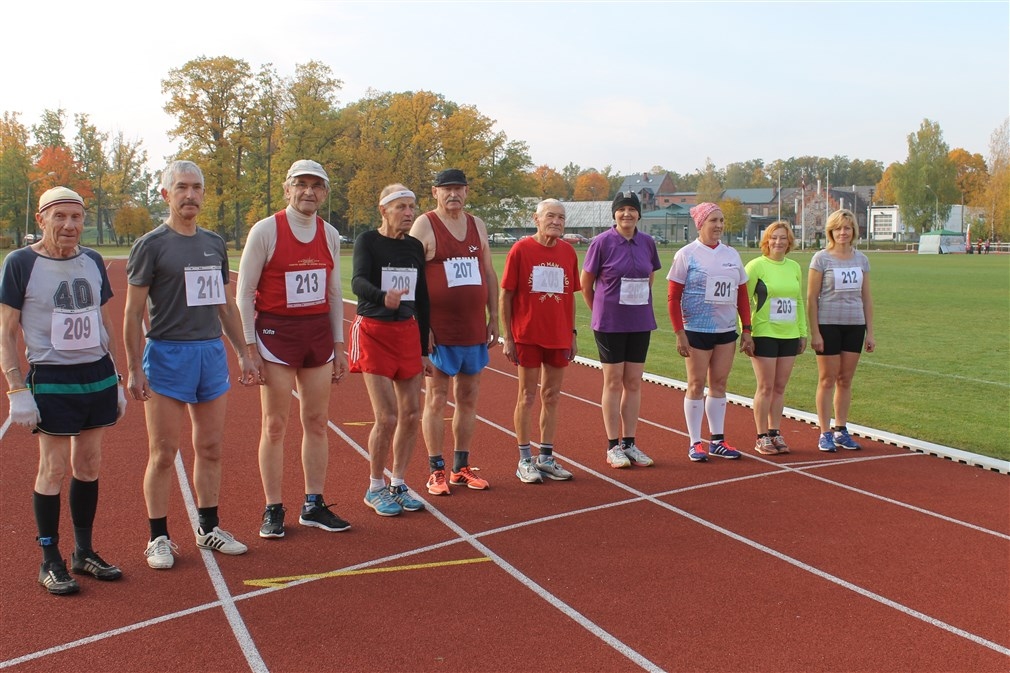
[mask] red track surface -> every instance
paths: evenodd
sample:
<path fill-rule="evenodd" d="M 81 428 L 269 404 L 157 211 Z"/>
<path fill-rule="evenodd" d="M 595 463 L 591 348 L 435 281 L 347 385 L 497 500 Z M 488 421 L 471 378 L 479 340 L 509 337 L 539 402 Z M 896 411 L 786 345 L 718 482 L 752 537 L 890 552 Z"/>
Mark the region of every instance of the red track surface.
<path fill-rule="evenodd" d="M 221 505 L 222 525 L 251 546 L 244 557 L 224 557 L 195 549 L 184 489 L 174 491 L 168 523 L 182 553 L 172 571 L 151 571 L 142 555 L 148 531 L 141 487 L 147 443 L 141 404 L 131 403 L 124 420 L 106 434 L 95 548 L 125 570 L 122 581 L 106 584 L 81 577 L 80 595 L 51 597 L 35 582 L 39 559 L 30 496 L 37 460 L 36 441 L 19 427 L 2 436 L 0 487 L 4 540 L 0 548 L 0 667 L 16 671 L 635 671 L 1009 671 L 1010 656 L 1010 481 L 1003 475 L 864 440 L 864 451 L 821 454 L 812 428 L 789 420 L 784 429 L 792 454 L 693 464 L 687 458 L 680 392 L 646 383 L 638 443 L 658 461 L 654 468 L 608 469 L 598 401 L 602 375 L 595 369 L 573 365 L 566 378 L 557 454 L 575 480 L 526 485 L 514 477 L 517 454 L 511 428 L 516 384 L 513 370 L 496 348 L 483 380 L 472 462 L 493 485 L 488 493 L 455 489 L 452 497 L 434 498 L 424 492 L 427 464 L 420 440 L 407 481 L 427 501 L 430 511 L 380 518 L 361 502 L 369 478 L 364 450 L 372 416 L 362 381 L 356 375 L 335 388 L 331 403 L 331 458 L 326 497 L 354 528 L 336 535 L 296 524 L 302 488 L 296 423 L 287 437 L 285 482 L 288 534 L 282 541 L 257 537 L 263 503 L 256 458 L 259 423 L 258 393 L 238 386 L 231 392 Z M 740 447 L 748 446 L 753 431 L 750 409 L 729 407 L 726 436 Z M 113 261 L 114 315 L 121 315 L 125 291 L 124 262 Z M 193 458 L 187 428 L 181 428 L 181 463 L 188 482 Z M 68 556 L 73 530 L 64 504 L 62 547 Z"/>

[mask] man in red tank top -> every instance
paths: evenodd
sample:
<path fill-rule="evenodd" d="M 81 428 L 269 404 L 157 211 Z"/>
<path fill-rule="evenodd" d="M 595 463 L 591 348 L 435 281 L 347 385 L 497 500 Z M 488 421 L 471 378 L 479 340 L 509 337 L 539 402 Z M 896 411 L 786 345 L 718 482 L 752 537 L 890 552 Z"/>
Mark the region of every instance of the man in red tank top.
<path fill-rule="evenodd" d="M 409 233 L 424 245 L 426 265 L 425 271 L 430 303 L 430 358 L 434 374 L 426 379 L 426 391 L 422 422 L 422 429 L 429 456 L 430 477 L 427 486 L 430 495 L 450 495 L 450 484 L 481 490 L 488 489 L 488 482 L 475 474 L 469 465 L 469 450 L 476 422 L 476 409 L 481 371 L 488 361 L 488 348 L 497 343 L 499 337 L 497 275 L 492 263 L 485 223 L 464 210 L 468 187 L 465 173 L 457 168 L 438 172 L 432 188 L 437 207 L 416 219 Z M 453 468 L 447 481 L 442 454 L 445 428 L 443 418 L 450 380 L 453 384 L 455 406 L 452 424 L 454 444 Z"/>

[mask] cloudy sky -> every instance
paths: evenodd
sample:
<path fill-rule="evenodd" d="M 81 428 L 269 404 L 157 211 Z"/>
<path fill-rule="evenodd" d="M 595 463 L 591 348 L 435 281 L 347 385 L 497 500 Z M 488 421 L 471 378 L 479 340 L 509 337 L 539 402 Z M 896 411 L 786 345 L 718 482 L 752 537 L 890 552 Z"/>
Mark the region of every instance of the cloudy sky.
<path fill-rule="evenodd" d="M 947 144 L 987 156 L 990 134 L 1010 113 L 1010 4 L 1005 2 L 354 2 L 291 0 L 284 2 L 56 2 L 8 4 L 2 11 L 4 32 L 0 44 L 0 111 L 19 112 L 22 123 L 35 124 L 44 108 L 87 114 L 98 129 L 143 142 L 155 169 L 174 151 L 160 83 L 170 71 L 201 55 L 243 58 L 254 70 L 270 62 L 281 75 L 292 75 L 296 64 L 314 60 L 326 63 L 344 84 L 338 99 L 345 105 L 370 91 L 434 91 L 457 103 L 473 105 L 511 139 L 527 141 L 533 162 L 560 169 L 569 163 L 630 173 L 659 165 L 685 174 L 703 167 L 708 157 L 719 167 L 739 161 L 813 155 L 902 162 L 907 154 L 907 138 L 926 117 L 940 124 Z"/>

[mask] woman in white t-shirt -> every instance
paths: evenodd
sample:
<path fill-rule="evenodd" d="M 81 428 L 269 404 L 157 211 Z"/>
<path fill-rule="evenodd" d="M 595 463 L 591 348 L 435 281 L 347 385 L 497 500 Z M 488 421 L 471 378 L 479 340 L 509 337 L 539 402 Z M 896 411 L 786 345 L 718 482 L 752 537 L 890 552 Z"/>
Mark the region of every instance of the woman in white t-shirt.
<path fill-rule="evenodd" d="M 872 319 L 873 311 L 869 280 L 870 265 L 866 256 L 852 246 L 859 231 L 852 211 L 840 209 L 830 215 L 825 226 L 826 248 L 813 256 L 809 269 L 807 289 L 807 306 L 811 348 L 817 353 L 818 373 L 816 404 L 820 433 L 818 447 L 820 451 L 835 452 L 838 447 L 857 451 L 861 446 L 850 437 L 846 426 L 851 400 L 851 383 L 864 343 L 867 353 L 875 351 Z M 833 406 L 835 425 L 830 424 Z"/>
<path fill-rule="evenodd" d="M 689 210 L 698 230 L 698 239 L 678 250 L 668 276 L 668 310 L 676 334 L 678 354 L 686 358 L 688 385 L 684 402 L 685 419 L 690 437 L 689 460 L 704 463 L 710 454 L 737 460 L 742 454 L 724 440 L 727 380 L 736 350 L 738 314 L 742 324 L 741 352 L 752 355 L 750 308 L 746 288 L 747 276 L 738 252 L 720 241 L 726 224 L 724 214 L 715 203 L 701 203 Z M 707 417 L 711 437 L 707 444 L 701 440 L 701 424 L 703 416 Z M 708 384 L 707 398 L 705 394 L 706 380 Z"/>

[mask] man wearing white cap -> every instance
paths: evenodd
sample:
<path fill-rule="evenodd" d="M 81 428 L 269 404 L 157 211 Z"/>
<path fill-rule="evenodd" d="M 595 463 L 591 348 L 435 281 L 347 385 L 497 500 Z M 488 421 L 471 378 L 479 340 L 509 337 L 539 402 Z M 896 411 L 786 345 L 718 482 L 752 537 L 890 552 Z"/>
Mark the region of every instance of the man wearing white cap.
<path fill-rule="evenodd" d="M 0 276 L 0 362 L 9 390 L 11 422 L 30 428 L 39 436 L 40 461 L 33 494 L 33 506 L 43 558 L 38 580 L 51 594 L 69 594 L 79 592 L 79 585 L 70 575 L 58 547 L 62 481 L 70 471 L 69 503 L 76 547 L 70 559 L 73 572 L 108 581 L 121 578 L 121 570 L 105 561 L 92 549 L 92 528 L 97 506 L 101 444 L 105 427 L 113 425 L 125 410 L 126 403 L 111 350 L 107 304 L 112 295 L 104 261 L 96 251 L 79 246 L 85 215 L 83 198 L 75 191 L 57 186 L 41 194 L 36 220 L 43 234 L 40 241 L 7 255 Z M 23 335 L 29 368 L 23 376 L 16 348 L 19 330 Z"/>
<path fill-rule="evenodd" d="M 343 304 L 340 275 L 340 234 L 316 213 L 327 200 L 329 185 L 327 173 L 317 161 L 299 160 L 291 165 L 283 185 L 288 207 L 254 224 L 246 241 L 239 268 L 237 302 L 241 314 L 247 355 L 258 366 L 262 415 L 259 449 L 259 463 L 266 505 L 259 536 L 263 538 L 281 538 L 285 535 L 282 490 L 284 438 L 288 421 L 292 389 L 298 389 L 302 435 L 301 453 L 305 492 L 299 523 L 331 532 L 347 530 L 351 526 L 333 513 L 323 499 L 328 463 L 328 411 L 331 383 L 339 383 L 347 371 L 347 361 L 343 346 Z"/>
<path fill-rule="evenodd" d="M 243 554 L 248 548 L 219 526 L 218 505 L 220 491 L 223 435 L 229 379 L 226 353 L 221 338 L 223 332 L 237 353 L 242 371 L 238 381 L 244 385 L 255 384 L 259 374 L 246 354 L 240 318 L 234 297 L 227 291 L 230 275 L 225 243 L 220 236 L 198 226 L 196 220 L 204 200 L 203 172 L 191 161 L 174 161 L 163 171 L 161 194 L 169 206 L 169 220 L 136 241 L 127 260 L 128 287 L 123 331 L 129 374 L 128 386 L 131 397 L 144 403 L 149 443 L 149 459 L 143 482 L 151 536 L 144 554 L 151 569 L 172 568 L 176 546 L 170 539 L 167 522 L 168 502 L 184 414 L 190 417 L 195 458 L 193 472 L 199 522 L 195 540 L 198 547 L 230 555 Z M 144 333 L 145 307 L 150 319 L 150 328 Z"/>

